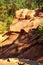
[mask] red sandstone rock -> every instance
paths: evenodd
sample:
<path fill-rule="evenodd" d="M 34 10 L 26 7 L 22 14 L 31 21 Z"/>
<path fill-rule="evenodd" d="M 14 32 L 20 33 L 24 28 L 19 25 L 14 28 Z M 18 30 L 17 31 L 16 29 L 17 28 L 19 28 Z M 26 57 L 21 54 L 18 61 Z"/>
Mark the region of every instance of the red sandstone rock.
<path fill-rule="evenodd" d="M 14 19 L 13 23 L 11 24 L 11 26 L 10 26 L 10 31 L 9 32 L 7 32 L 7 34 L 4 34 L 10 37 L 1 43 L 0 43 L 1 45 L 0 45 L 0 58 L 18 57 L 18 58 L 26 58 L 26 59 L 28 58 L 28 59 L 32 59 L 37 61 L 42 61 L 43 62 L 43 36 L 39 36 L 35 34 L 35 30 L 32 30 L 32 29 L 37 29 L 38 26 L 43 23 L 43 18 L 39 16 L 37 17 L 37 16 L 36 17 L 33 16 L 34 15 L 34 12 L 32 12 L 31 16 L 32 15 L 32 18 L 29 19 L 25 19 L 25 16 L 27 15 L 27 13 L 25 14 L 26 11 L 28 11 L 27 9 L 25 12 L 24 11 L 22 12 L 22 10 L 20 10 L 17 12 L 18 13 L 18 17 L 17 14 L 16 15 L 17 17 Z M 19 19 L 20 18 L 20 15 L 23 15 L 21 16 L 21 19 Z M 19 14 L 18 12 L 20 12 Z M 21 14 L 21 12 L 23 13 Z M 30 16 L 30 13 L 29 16 Z M 14 31 L 12 32 L 12 31 Z M 42 13 L 43 14 L 43 13 Z M 8 34 L 9 33 L 9 34 Z"/>

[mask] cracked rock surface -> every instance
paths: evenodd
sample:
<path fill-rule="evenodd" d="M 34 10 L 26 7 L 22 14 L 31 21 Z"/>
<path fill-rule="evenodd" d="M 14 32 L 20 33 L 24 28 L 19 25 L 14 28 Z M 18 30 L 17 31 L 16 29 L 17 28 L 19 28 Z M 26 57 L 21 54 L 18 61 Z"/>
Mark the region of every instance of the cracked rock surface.
<path fill-rule="evenodd" d="M 10 59 L 11 62 L 8 61 L 10 60 L 8 59 L 6 58 L 13 58 L 26 59 L 34 60 L 40 62 L 38 61 L 43 62 L 43 36 L 37 35 L 35 32 L 40 25 L 41 24 L 43 23 L 43 12 L 40 12 L 39 10 L 39 14 L 36 15 L 35 13 L 37 13 L 37 10 L 31 10 L 31 11 L 26 9 L 26 11 L 22 9 L 23 10 L 19 10 L 17 11 L 14 19 L 13 22 L 10 27 L 10 31 L 7 32 L 2 35 L 0 39 L 0 63 L 1 63 L 3 64 L 0 64 L 1 65 L 9 65 L 9 62 L 10 64 L 14 65 L 13 64 L 14 63 L 15 65 L 17 65 L 15 64 L 19 65 L 23 65 L 22 64 L 17 64 L 16 62 L 16 64 L 14 62 L 12 59 L 11 61 Z M 30 65 L 34 65 L 34 61 L 30 61 L 31 62 L 27 61 L 31 64 Z M 41 65 L 39 64 L 41 63 L 37 64 L 35 65 Z M 4 59 L 6 59 L 8 60 L 2 60 Z M 28 13 L 29 14 L 26 13 L 27 11 Z M 30 63 L 32 62 L 33 64 Z M 17 14 L 18 12 L 18 16 Z M 1 62 L 3 61 L 3 63 Z M 12 64 L 12 62 L 13 61 L 13 62 Z"/>

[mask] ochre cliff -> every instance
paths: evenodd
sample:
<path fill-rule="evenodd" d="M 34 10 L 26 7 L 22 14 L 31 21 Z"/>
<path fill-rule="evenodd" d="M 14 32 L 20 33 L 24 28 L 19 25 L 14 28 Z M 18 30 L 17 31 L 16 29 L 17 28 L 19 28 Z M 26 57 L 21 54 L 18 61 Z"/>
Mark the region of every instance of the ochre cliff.
<path fill-rule="evenodd" d="M 43 21 L 43 12 L 41 11 L 40 10 L 38 15 L 37 10 L 30 10 L 26 9 L 22 9 L 16 12 L 16 16 L 14 18 L 13 22 L 10 27 L 10 31 L 5 33 L 3 36 L 6 37 L 4 36 L 8 36 L 8 38 L 1 42 L 0 45 L 0 58 L 13 58 L 11 57 L 15 58 L 13 57 L 20 58 L 30 59 L 43 62 L 43 36 L 41 36 L 35 33 L 37 32 L 34 31 L 38 31 L 37 30 L 41 23 L 42 25 Z M 36 14 L 37 14 L 37 15 L 36 16 Z"/>

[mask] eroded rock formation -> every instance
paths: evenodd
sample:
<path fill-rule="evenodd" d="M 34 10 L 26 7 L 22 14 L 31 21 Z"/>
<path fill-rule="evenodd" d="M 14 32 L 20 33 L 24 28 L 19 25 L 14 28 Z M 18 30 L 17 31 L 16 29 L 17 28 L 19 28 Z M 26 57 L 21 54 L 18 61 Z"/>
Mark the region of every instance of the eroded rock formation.
<path fill-rule="evenodd" d="M 32 59 L 32 60 L 40 61 L 43 62 L 43 36 L 37 35 L 35 31 L 37 30 L 38 26 L 40 26 L 40 24 L 42 24 L 43 23 L 43 19 L 41 15 L 43 14 L 43 12 L 40 12 L 41 14 L 39 14 L 39 16 L 34 16 L 36 14 L 36 11 L 35 10 L 32 10 L 31 11 L 26 9 L 26 10 L 25 9 L 24 10 L 23 9 L 16 12 L 17 13 L 12 24 L 11 24 L 11 26 L 10 26 L 10 31 L 4 34 L 3 36 L 8 36 L 8 38 L 0 43 L 0 58 L 9 58 L 9 57 L 12 58 L 12 57 L 16 57 L 16 58 Z M 26 12 L 29 12 L 30 13 L 31 12 L 31 14 L 28 14 L 28 17 Z M 28 18 L 29 16 L 30 18 Z M 18 13 L 18 12 L 20 12 Z M 35 13 L 33 14 L 33 13 Z M 34 11 L 34 12 L 33 12 Z"/>

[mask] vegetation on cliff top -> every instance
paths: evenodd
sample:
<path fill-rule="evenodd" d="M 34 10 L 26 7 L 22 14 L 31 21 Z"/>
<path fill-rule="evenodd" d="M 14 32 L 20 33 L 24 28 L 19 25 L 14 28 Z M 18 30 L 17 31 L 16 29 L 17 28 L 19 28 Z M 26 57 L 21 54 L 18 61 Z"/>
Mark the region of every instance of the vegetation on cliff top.
<path fill-rule="evenodd" d="M 13 18 L 15 14 L 15 12 L 17 9 L 21 9 L 21 8 L 35 9 L 35 8 L 40 8 L 43 7 L 43 0 L 0 0 L 0 22 L 2 22 L 2 23 L 0 23 L 1 26 L 0 29 L 2 32 L 6 30 L 9 30 L 9 27 L 12 22 Z M 2 27 L 2 24 L 3 24 L 3 27 Z M 4 24 L 4 23 L 6 23 Z M 5 24 L 7 24 L 5 25 Z M 3 29 L 5 29 L 3 30 Z"/>

